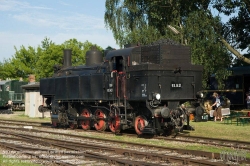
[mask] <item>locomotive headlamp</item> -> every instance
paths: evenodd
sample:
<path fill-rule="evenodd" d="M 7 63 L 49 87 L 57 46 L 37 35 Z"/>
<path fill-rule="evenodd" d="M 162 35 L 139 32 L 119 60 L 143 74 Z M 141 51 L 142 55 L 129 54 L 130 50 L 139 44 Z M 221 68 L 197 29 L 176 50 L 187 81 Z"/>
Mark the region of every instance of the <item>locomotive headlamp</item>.
<path fill-rule="evenodd" d="M 154 93 L 153 96 L 156 100 L 160 100 L 161 96 L 159 93 Z"/>
<path fill-rule="evenodd" d="M 156 94 L 156 99 L 159 100 L 160 100 L 161 96 L 160 94 Z"/>
<path fill-rule="evenodd" d="M 197 91 L 196 97 L 199 98 L 204 98 L 204 94 L 200 91 L 198 93 Z"/>

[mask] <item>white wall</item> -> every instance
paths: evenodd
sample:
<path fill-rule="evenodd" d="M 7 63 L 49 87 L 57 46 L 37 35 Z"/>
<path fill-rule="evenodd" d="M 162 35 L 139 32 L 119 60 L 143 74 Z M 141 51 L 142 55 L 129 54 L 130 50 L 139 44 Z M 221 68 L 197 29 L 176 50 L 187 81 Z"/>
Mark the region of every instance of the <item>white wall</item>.
<path fill-rule="evenodd" d="M 39 90 L 38 92 L 36 91 L 26 91 L 25 94 L 25 115 L 29 116 L 30 117 L 42 117 L 43 115 L 38 111 L 38 107 L 41 105 L 43 105 L 43 100 L 42 95 L 41 97 Z M 50 112 L 45 112 L 44 114 L 44 117 L 50 117 Z"/>

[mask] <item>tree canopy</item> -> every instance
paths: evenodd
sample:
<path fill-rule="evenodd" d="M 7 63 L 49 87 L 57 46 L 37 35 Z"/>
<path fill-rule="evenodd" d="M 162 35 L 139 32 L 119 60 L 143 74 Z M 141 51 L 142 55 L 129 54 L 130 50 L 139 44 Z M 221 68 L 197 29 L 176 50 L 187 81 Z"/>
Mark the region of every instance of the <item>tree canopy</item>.
<path fill-rule="evenodd" d="M 232 1 L 224 0 L 204 0 L 200 1 L 194 0 L 178 0 L 174 1 L 170 0 L 154 0 L 150 1 L 146 0 L 106 0 L 105 23 L 107 27 L 112 30 L 116 42 L 121 46 L 130 43 L 138 42 L 143 45 L 151 43 L 156 40 L 164 38 L 170 38 L 192 48 L 192 63 L 196 64 L 200 64 L 204 66 L 204 73 L 203 86 L 206 87 L 206 83 L 209 76 L 214 72 L 219 81 L 225 79 L 230 73 L 225 69 L 230 66 L 231 66 L 234 58 L 235 57 L 248 64 L 250 64 L 250 60 L 246 56 L 240 54 L 239 51 L 250 49 L 250 33 L 249 29 L 250 25 L 250 7 L 249 0 L 236 0 Z M 221 19 L 223 15 L 231 17 L 225 22 Z"/>
<path fill-rule="evenodd" d="M 57 45 L 48 38 L 46 37 L 37 48 L 32 47 L 30 46 L 26 48 L 22 45 L 19 50 L 15 46 L 15 53 L 13 57 L 4 61 L 3 63 L 0 63 L 0 78 L 3 79 L 9 78 L 14 79 L 19 79 L 21 76 L 25 80 L 27 80 L 29 74 L 35 74 L 38 81 L 41 78 L 50 77 L 54 74 L 54 65 L 62 65 L 63 61 L 63 50 L 67 48 L 72 50 L 72 66 L 76 66 L 85 64 L 85 54 L 94 44 L 87 41 L 83 43 L 76 40 L 78 39 L 70 39 L 61 44 Z M 104 50 L 99 46 L 96 47 L 101 51 Z"/>

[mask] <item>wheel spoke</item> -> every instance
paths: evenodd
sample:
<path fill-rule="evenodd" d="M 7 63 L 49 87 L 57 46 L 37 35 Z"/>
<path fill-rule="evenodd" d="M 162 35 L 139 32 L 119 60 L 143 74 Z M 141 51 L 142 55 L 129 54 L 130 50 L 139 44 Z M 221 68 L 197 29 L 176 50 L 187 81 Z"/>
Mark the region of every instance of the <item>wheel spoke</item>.
<path fill-rule="evenodd" d="M 114 118 L 113 116 L 109 122 L 109 128 L 112 132 L 116 133 L 120 132 L 120 121 L 121 121 L 119 116 L 117 114 Z"/>
<path fill-rule="evenodd" d="M 80 122 L 82 129 L 87 130 L 91 129 L 90 128 L 90 126 L 91 122 L 90 124 L 91 120 L 90 119 L 87 119 L 83 120 Z M 90 118 L 92 115 L 90 111 L 91 110 L 89 110 L 85 108 L 85 109 L 82 110 L 81 116 L 86 118 Z"/>
<path fill-rule="evenodd" d="M 145 118 L 142 116 L 137 116 L 135 120 L 134 126 L 135 130 L 138 135 L 141 135 L 143 130 L 144 130 L 145 126 L 147 126 L 147 122 L 146 118 Z"/>
<path fill-rule="evenodd" d="M 106 130 L 106 122 L 105 120 L 107 116 L 106 115 L 104 111 L 100 109 L 97 109 L 95 112 L 96 121 L 94 125 L 95 129 L 98 131 L 102 131 Z"/>

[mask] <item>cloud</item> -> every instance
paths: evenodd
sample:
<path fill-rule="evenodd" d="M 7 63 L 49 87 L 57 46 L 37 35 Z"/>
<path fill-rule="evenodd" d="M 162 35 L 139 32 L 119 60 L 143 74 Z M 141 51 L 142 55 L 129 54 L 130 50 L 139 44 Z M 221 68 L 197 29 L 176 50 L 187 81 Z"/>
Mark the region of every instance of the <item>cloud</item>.
<path fill-rule="evenodd" d="M 64 6 L 73 6 L 70 4 L 66 3 L 62 1 L 59 1 L 59 5 L 60 4 Z"/>
<path fill-rule="evenodd" d="M 26 24 L 27 24 L 38 27 L 39 28 L 50 28 L 48 27 L 55 28 L 65 30 L 78 30 L 76 31 L 85 30 L 92 30 L 97 29 L 95 30 L 105 29 L 104 23 L 104 19 L 97 18 L 95 17 L 82 14 L 70 14 L 70 16 L 64 15 L 64 16 L 53 14 L 46 14 L 37 12 L 34 12 L 30 13 L 25 13 L 13 15 L 12 17 L 17 20 Z"/>
<path fill-rule="evenodd" d="M 58 10 L 46 7 L 40 6 L 36 6 L 32 5 L 27 2 L 21 2 L 14 0 L 1 0 L 0 3 L 0 11 L 11 11 L 11 14 L 9 14 L 9 17 L 20 22 L 21 23 L 28 25 L 34 26 L 38 28 L 58 28 L 66 31 L 71 30 L 79 31 L 83 30 L 104 29 L 105 29 L 104 23 L 104 19 L 99 18 L 83 14 L 76 13 L 69 11 L 71 12 L 66 12 L 62 10 Z M 64 5 L 69 5 L 61 1 L 58 3 L 60 3 Z M 44 10 L 49 10 L 45 13 Z"/>
<path fill-rule="evenodd" d="M 1 15 L 1 19 L 6 21 L 0 32 L 0 38 L 5 40 L 0 40 L 0 62 L 2 62 L 4 58 L 11 58 L 15 53 L 14 45 L 19 50 L 22 45 L 27 48 L 29 46 L 36 48 L 43 41 L 45 37 L 47 37 L 57 44 L 61 44 L 67 40 L 74 38 L 81 42 L 85 42 L 87 40 L 92 43 L 100 46 L 103 48 L 110 46 L 115 48 L 119 48 L 116 43 L 111 32 L 106 29 L 104 23 L 104 18 L 92 16 L 87 14 L 78 7 L 79 11 L 76 10 L 72 11 L 74 3 L 70 4 L 67 4 L 62 1 L 57 2 L 55 7 L 51 6 L 47 7 L 45 6 L 33 5 L 33 1 L 2 0 L 0 0 L 0 12 L 4 14 Z"/>
<path fill-rule="evenodd" d="M 50 37 L 50 39 L 54 42 L 58 44 L 62 44 L 65 41 L 74 38 L 81 42 L 85 42 L 87 40 L 92 43 L 102 47 L 104 49 L 109 46 L 114 47 L 117 49 L 120 47 L 116 44 L 114 39 L 111 33 L 107 31 L 106 33 L 84 33 L 80 34 L 76 33 L 71 33 L 67 34 L 63 33 L 64 34 L 60 33 L 56 34 Z"/>
<path fill-rule="evenodd" d="M 104 23 L 104 19 L 99 18 L 83 14 L 73 13 L 66 13 L 62 14 L 58 13 L 47 13 L 36 11 L 32 11 L 34 12 L 28 12 L 18 13 L 10 16 L 14 19 L 25 24 L 27 24 L 38 27 L 39 28 L 50 28 L 48 27 L 54 28 L 58 28 L 64 30 L 86 30 L 101 29 L 105 29 Z"/>
<path fill-rule="evenodd" d="M 14 0 L 1 0 L 0 3 L 0 11 L 20 11 L 29 9 L 33 9 L 38 10 L 36 9 L 43 10 L 51 10 L 52 8 L 45 7 L 41 6 L 34 6 L 30 4 L 27 2 L 22 2 Z"/>
<path fill-rule="evenodd" d="M 18 21 L 22 22 L 26 24 L 29 24 L 33 26 L 40 27 L 44 27 L 57 26 L 57 23 L 52 20 L 54 19 L 48 18 L 50 17 L 46 14 L 38 13 L 34 12 L 30 12 L 28 13 L 24 13 L 12 15 L 12 19 L 13 18 Z"/>
<path fill-rule="evenodd" d="M 84 42 L 88 40 L 90 42 L 97 45 L 102 47 L 104 49 L 109 46 L 118 49 L 119 47 L 115 42 L 112 36 L 111 32 L 106 31 L 106 33 L 76 33 L 72 31 L 71 33 L 58 33 L 51 35 L 46 34 L 44 33 L 40 34 L 24 33 L 6 33 L 0 32 L 0 38 L 6 39 L 4 40 L 0 40 L 0 61 L 1 63 L 5 59 L 11 58 L 15 53 L 14 46 L 19 50 L 22 45 L 26 48 L 30 46 L 36 48 L 41 44 L 45 37 L 47 37 L 51 40 L 57 44 L 61 44 L 67 40 L 75 38 L 76 39 L 80 42 Z"/>

